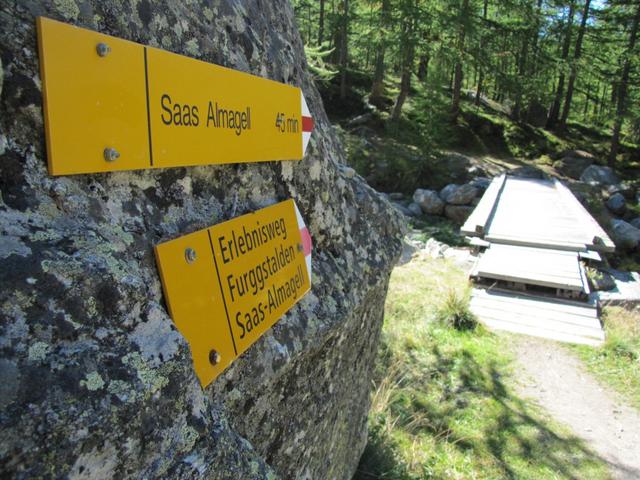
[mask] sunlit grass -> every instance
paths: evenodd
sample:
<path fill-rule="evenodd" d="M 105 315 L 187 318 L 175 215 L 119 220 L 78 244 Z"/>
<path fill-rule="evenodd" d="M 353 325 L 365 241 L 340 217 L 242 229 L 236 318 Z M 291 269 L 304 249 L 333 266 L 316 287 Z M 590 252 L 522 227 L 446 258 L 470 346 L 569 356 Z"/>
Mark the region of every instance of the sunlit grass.
<path fill-rule="evenodd" d="M 572 347 L 584 361 L 588 368 L 592 372 L 602 381 L 610 385 L 631 401 L 636 407 L 640 409 L 640 312 L 632 312 L 620 307 L 608 307 L 604 309 L 603 316 L 606 334 L 605 345 L 599 348 L 584 346 L 576 346 Z"/>
<path fill-rule="evenodd" d="M 480 326 L 474 330 L 457 330 L 449 326 L 442 313 L 448 311 L 458 312 L 468 292 L 467 276 L 445 259 L 433 260 L 423 255 L 393 271 L 386 307 L 381 347 L 376 367 L 376 377 L 369 422 L 370 428 L 369 441 L 355 479 L 423 479 L 576 478 L 602 479 L 609 478 L 604 464 L 579 441 L 557 425 L 535 406 L 517 397 L 512 389 L 511 357 L 503 339 L 488 332 Z M 456 308 L 447 307 L 453 296 Z"/>

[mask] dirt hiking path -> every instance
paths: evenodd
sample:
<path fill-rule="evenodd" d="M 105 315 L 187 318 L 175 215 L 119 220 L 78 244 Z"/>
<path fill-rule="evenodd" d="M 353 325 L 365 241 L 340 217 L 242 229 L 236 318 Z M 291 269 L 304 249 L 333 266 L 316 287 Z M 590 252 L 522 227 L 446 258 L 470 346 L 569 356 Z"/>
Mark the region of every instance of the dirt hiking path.
<path fill-rule="evenodd" d="M 519 380 L 517 388 L 521 396 L 531 398 L 544 408 L 557 421 L 570 427 L 576 436 L 584 440 L 590 448 L 610 465 L 612 474 L 615 479 L 640 479 L 640 413 L 627 405 L 616 393 L 600 384 L 587 372 L 579 360 L 568 352 L 561 346 L 553 342 L 526 336 L 513 336 L 513 350 L 516 355 L 516 376 Z"/>

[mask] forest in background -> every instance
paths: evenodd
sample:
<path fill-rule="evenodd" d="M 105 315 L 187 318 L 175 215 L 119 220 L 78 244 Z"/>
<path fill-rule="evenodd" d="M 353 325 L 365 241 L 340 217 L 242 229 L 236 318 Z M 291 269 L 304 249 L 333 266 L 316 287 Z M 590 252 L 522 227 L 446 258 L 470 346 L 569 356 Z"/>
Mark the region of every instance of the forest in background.
<path fill-rule="evenodd" d="M 369 103 L 389 112 L 387 122 L 399 121 L 405 103 L 419 85 L 430 91 L 444 93 L 446 100 L 439 122 L 456 124 L 461 110 L 461 97 L 476 103 L 493 102 L 500 104 L 512 121 L 536 125 L 562 136 L 571 122 L 597 128 L 610 138 L 607 162 L 613 167 L 622 144 L 640 144 L 640 84 L 638 34 L 640 19 L 640 2 L 631 0 L 342 0 L 292 0 L 310 66 L 319 81 L 336 85 L 336 100 L 347 102 L 352 85 L 366 83 Z M 438 102 L 433 98 L 425 98 L 421 106 L 424 110 L 435 109 Z M 391 89 L 387 78 L 394 78 Z"/>

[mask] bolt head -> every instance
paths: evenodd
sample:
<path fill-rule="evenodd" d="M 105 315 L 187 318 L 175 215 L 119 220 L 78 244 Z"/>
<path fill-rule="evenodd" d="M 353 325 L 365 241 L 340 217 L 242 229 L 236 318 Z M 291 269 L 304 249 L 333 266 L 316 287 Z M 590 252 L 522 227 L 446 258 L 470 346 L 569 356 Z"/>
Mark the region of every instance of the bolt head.
<path fill-rule="evenodd" d="M 97 44 L 96 49 L 97 54 L 101 57 L 105 57 L 111 52 L 111 48 L 106 44 L 101 42 Z"/>
<path fill-rule="evenodd" d="M 117 160 L 120 156 L 119 152 L 113 148 L 109 147 L 106 147 L 103 152 L 105 161 L 109 162 L 113 162 Z"/>
<path fill-rule="evenodd" d="M 209 360 L 211 364 L 215 366 L 216 365 L 221 362 L 221 356 L 219 352 L 214 349 L 212 349 L 209 354 Z"/>
<path fill-rule="evenodd" d="M 192 263 L 196 261 L 197 255 L 195 250 L 189 247 L 185 251 L 185 258 L 187 262 L 188 263 Z"/>

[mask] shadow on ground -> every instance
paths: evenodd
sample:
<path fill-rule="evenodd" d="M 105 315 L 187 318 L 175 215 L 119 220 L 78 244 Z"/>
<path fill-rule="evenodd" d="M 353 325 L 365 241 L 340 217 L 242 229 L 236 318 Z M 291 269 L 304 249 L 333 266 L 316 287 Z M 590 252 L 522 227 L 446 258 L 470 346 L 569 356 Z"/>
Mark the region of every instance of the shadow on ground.
<path fill-rule="evenodd" d="M 581 441 L 548 422 L 547 418 L 534 405 L 517 397 L 503 381 L 506 366 L 497 363 L 489 357 L 480 357 L 480 362 L 467 349 L 447 350 L 446 355 L 436 344 L 427 355 L 417 351 L 410 361 L 421 365 L 417 371 L 395 373 L 394 390 L 388 393 L 388 406 L 370 419 L 369 440 L 354 479 L 469 478 L 548 478 L 550 473 L 555 478 L 580 479 L 592 468 L 599 472 L 600 459 L 584 446 Z M 416 448 L 417 444 L 424 449 L 412 459 L 407 457 L 407 448 Z"/>

